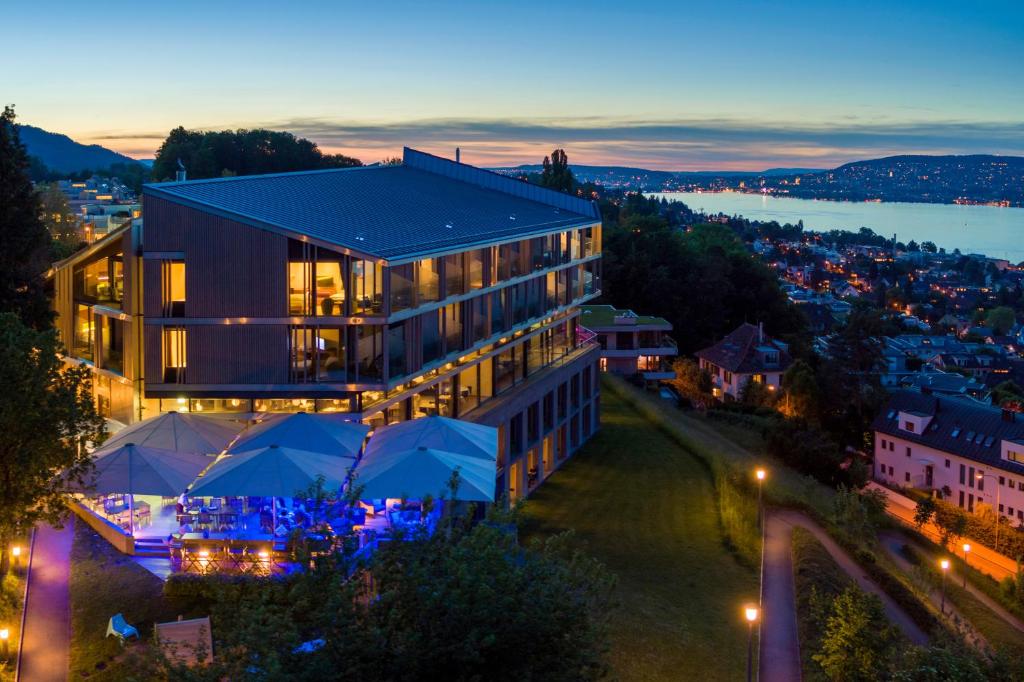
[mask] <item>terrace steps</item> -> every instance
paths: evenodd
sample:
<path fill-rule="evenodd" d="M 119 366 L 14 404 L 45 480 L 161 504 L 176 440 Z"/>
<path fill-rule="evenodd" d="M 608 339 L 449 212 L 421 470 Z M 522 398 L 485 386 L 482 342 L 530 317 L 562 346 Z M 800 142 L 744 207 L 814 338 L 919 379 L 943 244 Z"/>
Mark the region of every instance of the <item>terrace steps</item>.
<path fill-rule="evenodd" d="M 151 557 L 170 558 L 170 547 L 164 539 L 160 538 L 136 538 L 134 544 L 134 555 L 140 557 Z"/>

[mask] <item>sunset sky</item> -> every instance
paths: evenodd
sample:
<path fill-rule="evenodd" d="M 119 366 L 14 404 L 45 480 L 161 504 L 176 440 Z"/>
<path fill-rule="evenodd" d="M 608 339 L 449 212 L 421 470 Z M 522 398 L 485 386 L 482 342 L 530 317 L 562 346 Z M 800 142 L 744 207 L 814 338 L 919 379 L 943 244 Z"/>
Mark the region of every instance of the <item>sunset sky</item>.
<path fill-rule="evenodd" d="M 404 144 L 449 156 L 459 145 L 467 162 L 487 166 L 535 162 L 557 145 L 566 148 L 572 162 L 633 165 L 667 169 L 759 169 L 776 166 L 829 167 L 853 160 L 897 153 L 1024 153 L 1024 2 L 900 2 L 595 2 L 567 4 L 521 0 L 513 3 L 289 2 L 45 3 L 18 2 L 4 8 L 0 33 L 5 49 L 0 88 L 5 103 L 15 103 L 20 121 L 139 157 L 151 157 L 171 127 L 214 129 L 261 126 L 289 131 L 368 162 L 396 155 Z"/>

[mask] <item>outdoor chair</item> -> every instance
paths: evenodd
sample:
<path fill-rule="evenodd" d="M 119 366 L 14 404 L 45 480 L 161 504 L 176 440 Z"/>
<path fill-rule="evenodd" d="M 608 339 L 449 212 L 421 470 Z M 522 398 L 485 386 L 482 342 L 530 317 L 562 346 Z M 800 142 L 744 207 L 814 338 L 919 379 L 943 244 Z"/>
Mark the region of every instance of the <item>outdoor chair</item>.
<path fill-rule="evenodd" d="M 127 622 L 121 613 L 118 613 L 109 619 L 106 636 L 116 636 L 123 646 L 128 640 L 133 638 L 139 640 L 139 635 L 138 630 Z"/>

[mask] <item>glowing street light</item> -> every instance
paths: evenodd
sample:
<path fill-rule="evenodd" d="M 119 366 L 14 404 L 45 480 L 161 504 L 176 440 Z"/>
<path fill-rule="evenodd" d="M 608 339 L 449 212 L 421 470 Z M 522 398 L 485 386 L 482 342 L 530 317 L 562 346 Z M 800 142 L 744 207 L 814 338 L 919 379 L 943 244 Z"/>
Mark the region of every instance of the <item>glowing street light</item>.
<path fill-rule="evenodd" d="M 10 633 L 8 627 L 0 628 L 0 645 L 2 645 L 2 654 L 4 659 L 7 659 L 9 655 L 9 641 Z"/>
<path fill-rule="evenodd" d="M 945 593 L 945 588 L 946 576 L 950 567 L 950 563 L 948 559 L 941 559 L 939 563 L 942 573 L 941 603 L 939 612 L 944 613 Z"/>
<path fill-rule="evenodd" d="M 964 568 L 963 583 L 963 587 L 966 588 L 967 576 L 967 569 L 969 565 L 968 560 L 968 554 L 970 551 L 971 547 L 969 543 L 964 543 L 962 547 L 964 555 Z"/>
<path fill-rule="evenodd" d="M 763 523 L 763 517 L 762 494 L 763 483 L 766 477 L 766 470 L 762 468 L 757 468 L 755 474 L 758 484 L 758 518 L 759 528 Z"/>
<path fill-rule="evenodd" d="M 759 617 L 759 610 L 756 606 L 748 605 L 744 611 L 745 618 L 748 624 L 748 649 L 747 672 L 747 682 L 752 682 L 753 636 L 753 630 L 755 622 L 757 622 Z"/>

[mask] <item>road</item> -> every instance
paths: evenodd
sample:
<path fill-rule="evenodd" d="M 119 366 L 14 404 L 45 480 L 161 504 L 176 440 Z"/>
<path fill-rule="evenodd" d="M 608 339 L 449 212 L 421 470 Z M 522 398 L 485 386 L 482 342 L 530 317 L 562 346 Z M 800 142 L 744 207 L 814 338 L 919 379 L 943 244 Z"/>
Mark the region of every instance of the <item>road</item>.
<path fill-rule="evenodd" d="M 45 524 L 37 528 L 29 568 L 29 584 L 25 607 L 26 612 L 20 660 L 19 679 L 28 682 L 64 682 L 67 678 L 69 662 L 70 632 L 69 584 L 70 558 L 73 536 L 73 517 L 59 531 Z"/>

